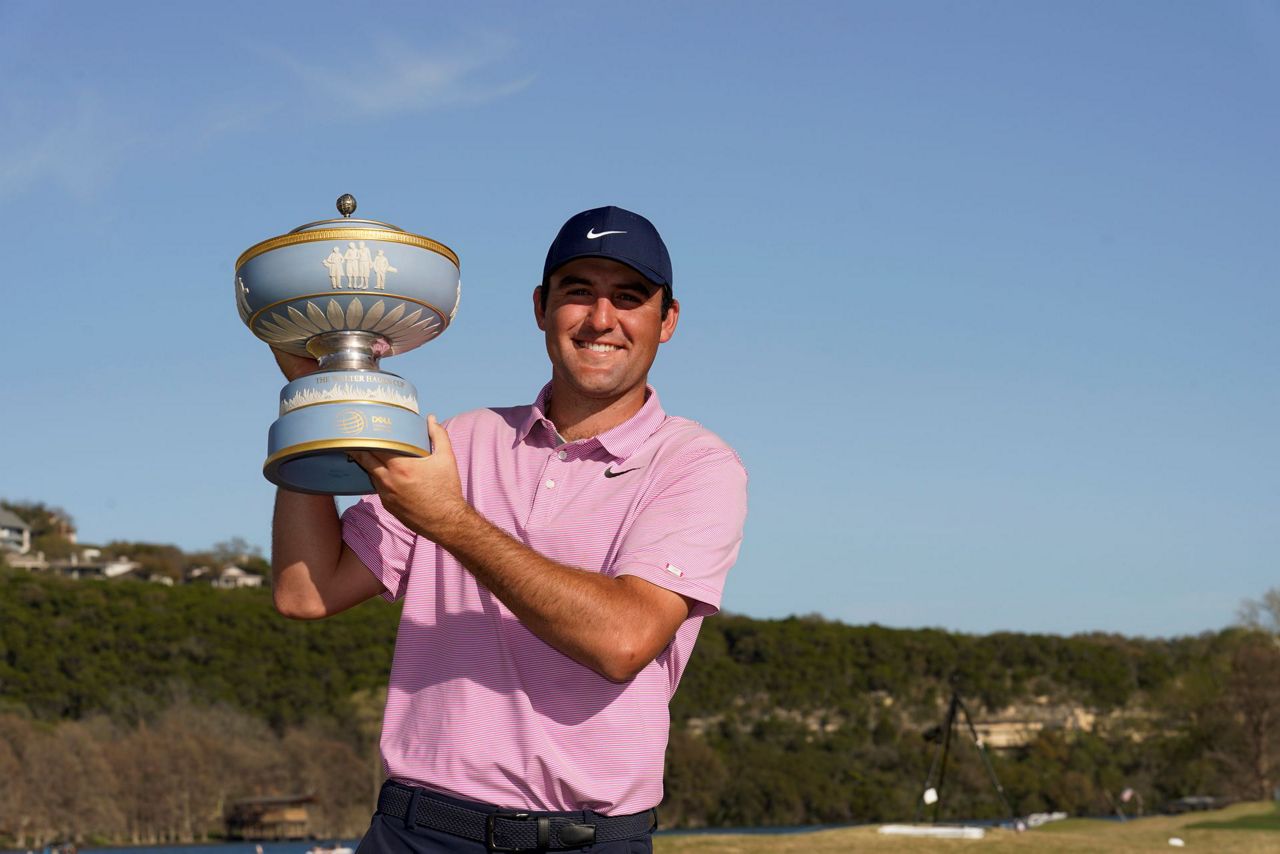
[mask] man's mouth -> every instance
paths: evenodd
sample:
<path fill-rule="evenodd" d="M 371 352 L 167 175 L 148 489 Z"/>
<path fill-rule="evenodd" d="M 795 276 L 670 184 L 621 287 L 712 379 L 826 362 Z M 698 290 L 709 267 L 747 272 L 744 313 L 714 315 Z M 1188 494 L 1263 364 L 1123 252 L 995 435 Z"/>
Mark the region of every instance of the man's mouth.
<path fill-rule="evenodd" d="M 586 349 L 595 352 L 603 353 L 616 351 L 622 349 L 620 346 L 598 342 L 593 342 L 575 341 L 575 346 L 580 349 Z"/>

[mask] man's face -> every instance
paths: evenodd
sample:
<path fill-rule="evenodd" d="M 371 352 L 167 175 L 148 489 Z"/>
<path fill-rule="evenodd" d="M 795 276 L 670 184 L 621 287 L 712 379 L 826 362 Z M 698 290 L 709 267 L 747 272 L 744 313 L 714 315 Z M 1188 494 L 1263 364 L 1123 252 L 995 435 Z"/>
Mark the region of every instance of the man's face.
<path fill-rule="evenodd" d="M 638 391 L 642 393 L 659 344 L 670 340 L 678 321 L 679 303 L 673 301 L 664 319 L 662 315 L 662 291 L 629 266 L 603 258 L 580 258 L 563 265 L 551 275 L 545 311 L 537 288 L 534 293 L 534 308 L 539 328 L 544 331 L 557 391 L 592 400 L 612 401 Z"/>

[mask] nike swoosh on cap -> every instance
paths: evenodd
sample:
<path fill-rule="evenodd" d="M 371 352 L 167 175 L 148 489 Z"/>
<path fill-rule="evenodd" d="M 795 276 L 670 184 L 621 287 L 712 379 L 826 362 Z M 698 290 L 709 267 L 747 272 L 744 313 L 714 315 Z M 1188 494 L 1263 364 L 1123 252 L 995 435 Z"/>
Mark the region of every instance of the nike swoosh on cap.
<path fill-rule="evenodd" d="M 597 233 L 593 228 L 588 231 L 586 238 L 589 239 L 597 239 L 607 235 L 618 234 L 624 234 L 628 232 L 624 231 L 614 230 L 608 231 L 604 231 Z"/>

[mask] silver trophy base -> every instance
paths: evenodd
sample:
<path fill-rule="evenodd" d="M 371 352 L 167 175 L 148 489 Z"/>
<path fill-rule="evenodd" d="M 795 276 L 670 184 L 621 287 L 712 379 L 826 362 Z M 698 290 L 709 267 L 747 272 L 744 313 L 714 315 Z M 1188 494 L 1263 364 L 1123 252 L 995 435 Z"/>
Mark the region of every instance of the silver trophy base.
<path fill-rule="evenodd" d="M 402 377 L 375 370 L 330 370 L 312 374 L 289 383 L 281 392 L 280 416 L 268 431 L 268 455 L 262 471 L 269 481 L 287 490 L 313 494 L 360 495 L 376 492 L 366 472 L 347 456 L 354 449 L 421 457 L 431 453 L 426 423 L 418 411 L 416 389 Z"/>

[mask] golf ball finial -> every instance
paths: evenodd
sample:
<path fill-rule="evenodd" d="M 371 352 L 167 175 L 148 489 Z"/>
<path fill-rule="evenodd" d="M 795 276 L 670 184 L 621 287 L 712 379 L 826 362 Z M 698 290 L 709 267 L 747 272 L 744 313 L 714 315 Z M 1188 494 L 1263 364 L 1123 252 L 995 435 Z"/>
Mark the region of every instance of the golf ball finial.
<path fill-rule="evenodd" d="M 349 217 L 355 212 L 357 205 L 355 197 L 348 193 L 339 197 L 336 202 L 337 210 L 341 213 L 343 217 Z"/>

